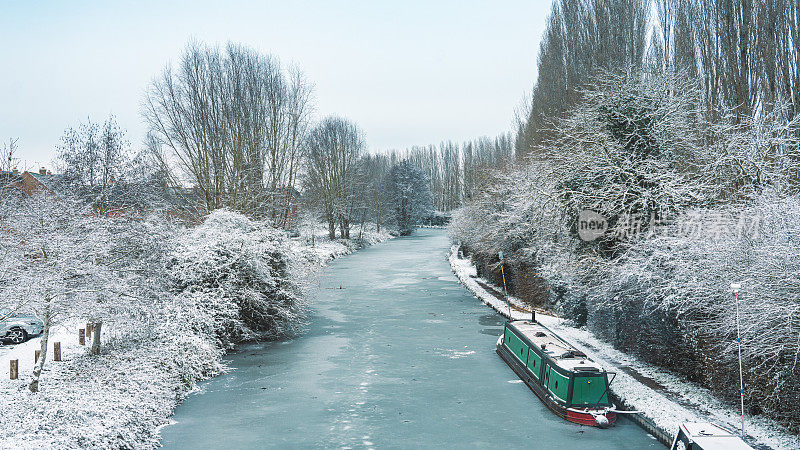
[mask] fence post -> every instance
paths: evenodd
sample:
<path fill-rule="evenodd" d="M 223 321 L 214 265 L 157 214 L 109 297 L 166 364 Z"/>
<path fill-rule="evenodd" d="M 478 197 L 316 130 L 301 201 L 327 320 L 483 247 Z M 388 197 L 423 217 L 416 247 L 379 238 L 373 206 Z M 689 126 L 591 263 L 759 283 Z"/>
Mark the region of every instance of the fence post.
<path fill-rule="evenodd" d="M 41 350 L 35 350 L 35 359 L 34 363 L 38 362 L 39 356 L 40 358 Z"/>
<path fill-rule="evenodd" d="M 85 329 L 81 328 L 79 330 L 79 344 L 81 345 L 85 345 Z"/>
<path fill-rule="evenodd" d="M 14 380 L 18 379 L 18 359 L 12 359 L 14 360 L 10 360 L 10 380 Z"/>
<path fill-rule="evenodd" d="M 85 328 L 85 332 L 86 340 L 89 341 L 91 340 L 92 334 L 92 324 L 88 322 Z"/>
<path fill-rule="evenodd" d="M 54 356 L 54 361 L 61 361 L 61 346 L 60 342 L 54 342 L 53 350 Z"/>

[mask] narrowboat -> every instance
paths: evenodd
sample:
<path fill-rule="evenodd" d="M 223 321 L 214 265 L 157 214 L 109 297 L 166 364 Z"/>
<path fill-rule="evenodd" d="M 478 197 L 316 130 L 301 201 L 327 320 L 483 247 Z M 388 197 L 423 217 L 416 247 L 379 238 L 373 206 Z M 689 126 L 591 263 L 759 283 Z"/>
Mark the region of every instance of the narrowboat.
<path fill-rule="evenodd" d="M 711 423 L 683 423 L 679 427 L 670 449 L 675 450 L 753 450 L 740 437 L 721 427 Z"/>
<path fill-rule="evenodd" d="M 547 406 L 551 410 L 564 419 L 579 424 L 605 428 L 614 423 L 617 415 L 615 407 L 609 400 L 609 375 L 616 375 L 601 368 L 584 354 L 560 338 L 538 322 L 532 320 L 506 322 L 503 335 L 499 337 L 497 344 L 497 352 L 527 385 Z"/>

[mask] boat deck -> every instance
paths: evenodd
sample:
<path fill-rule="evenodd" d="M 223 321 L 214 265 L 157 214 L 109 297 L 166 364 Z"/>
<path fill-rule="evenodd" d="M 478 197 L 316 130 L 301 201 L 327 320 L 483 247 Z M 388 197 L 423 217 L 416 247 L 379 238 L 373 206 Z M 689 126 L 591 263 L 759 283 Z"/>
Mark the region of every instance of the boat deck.
<path fill-rule="evenodd" d="M 522 333 L 534 344 L 550 357 L 557 364 L 567 370 L 596 370 L 601 371 L 602 369 L 584 354 L 552 333 L 550 330 L 535 322 L 525 321 L 512 321 L 513 326 Z"/>

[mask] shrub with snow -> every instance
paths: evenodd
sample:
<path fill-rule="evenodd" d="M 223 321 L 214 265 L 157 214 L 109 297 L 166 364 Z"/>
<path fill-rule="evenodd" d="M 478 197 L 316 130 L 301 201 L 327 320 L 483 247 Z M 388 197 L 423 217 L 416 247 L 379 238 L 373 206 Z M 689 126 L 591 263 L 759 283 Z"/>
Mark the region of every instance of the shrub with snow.
<path fill-rule="evenodd" d="M 675 362 L 690 354 L 687 366 L 675 365 L 684 375 L 696 377 L 724 397 L 735 400 L 738 394 L 736 306 L 729 284 L 742 283 L 739 306 L 747 402 L 753 411 L 763 410 L 789 424 L 800 424 L 800 365 L 800 311 L 798 301 L 800 297 L 800 261 L 797 257 L 800 239 L 800 197 L 779 197 L 772 193 L 764 193 L 750 204 L 724 206 L 708 211 L 691 211 L 680 218 L 677 223 L 651 238 L 635 243 L 618 263 L 592 280 L 590 303 L 598 310 L 617 316 L 616 320 L 599 321 L 595 328 L 609 335 L 608 326 L 624 327 L 637 336 L 636 341 L 623 346 L 654 359 L 667 357 Z M 743 217 L 757 218 L 758 225 L 739 230 L 737 219 Z M 720 229 L 720 218 L 731 218 L 730 228 Z M 689 223 L 698 232 L 687 236 Z"/>
<path fill-rule="evenodd" d="M 298 328 L 303 310 L 301 294 L 303 267 L 311 261 L 296 261 L 294 245 L 283 232 L 228 211 L 217 211 L 195 230 L 170 224 L 163 216 L 144 221 L 91 216 L 72 208 L 68 199 L 39 195 L 26 204 L 0 203 L 0 306 L 38 314 L 43 305 L 49 308 L 65 360 L 44 364 L 38 393 L 28 391 L 35 340 L 19 346 L 31 360 L 20 359 L 20 380 L 0 380 L 0 396 L 3 400 L 3 424 L 0 428 L 0 442 L 12 442 L 22 447 L 96 448 L 134 448 L 158 446 L 157 427 L 164 425 L 176 404 L 202 380 L 224 371 L 221 359 L 226 348 L 241 340 L 277 337 Z M 78 344 L 76 330 L 93 317 L 103 320 L 102 346 L 95 356 Z"/>
<path fill-rule="evenodd" d="M 296 330 L 303 314 L 302 285 L 303 273 L 285 233 L 264 223 L 253 221 L 238 213 L 222 210 L 218 210 L 209 215 L 205 222 L 179 239 L 167 260 L 167 269 L 174 293 L 184 302 L 206 310 L 213 318 L 214 334 L 226 347 L 245 340 L 279 337 Z"/>

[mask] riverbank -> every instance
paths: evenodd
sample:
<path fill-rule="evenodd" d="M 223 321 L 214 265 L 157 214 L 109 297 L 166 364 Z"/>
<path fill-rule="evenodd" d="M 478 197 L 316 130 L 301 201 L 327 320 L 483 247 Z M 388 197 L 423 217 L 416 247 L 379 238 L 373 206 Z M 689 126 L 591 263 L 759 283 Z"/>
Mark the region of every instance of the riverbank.
<path fill-rule="evenodd" d="M 539 401 L 494 352 L 494 344 L 503 327 L 502 318 L 479 303 L 458 282 L 446 260 L 449 243 L 445 231 L 424 229 L 332 262 L 319 277 L 305 332 L 291 339 L 245 346 L 227 357 L 235 370 L 204 383 L 174 411 L 175 424 L 162 430 L 164 449 L 205 448 L 223 443 L 227 450 L 262 448 L 520 448 L 567 448 L 603 450 L 657 450 L 661 445 L 635 425 L 625 420 L 612 433 L 594 428 L 579 428 L 557 418 Z"/>
<path fill-rule="evenodd" d="M 537 320 L 583 351 L 591 358 L 617 375 L 610 389 L 628 408 L 636 410 L 662 430 L 672 435 L 680 423 L 711 421 L 735 431 L 739 426 L 739 416 L 735 408 L 725 404 L 704 389 L 615 349 L 610 345 L 597 339 L 588 331 L 570 326 L 569 322 L 537 310 Z M 479 299 L 505 317 L 515 320 L 528 320 L 531 316 L 528 306 L 515 297 L 510 297 L 511 309 L 501 288 L 496 287 L 484 279 L 478 278 L 476 268 L 469 259 L 459 257 L 457 246 L 451 246 L 449 261 L 452 269 L 462 284 Z M 800 448 L 800 436 L 793 435 L 771 420 L 760 417 L 747 416 L 745 429 L 749 443 L 760 448 L 786 449 Z"/>
<path fill-rule="evenodd" d="M 90 355 L 87 347 L 78 344 L 78 329 L 84 322 L 71 320 L 55 328 L 50 337 L 47 363 L 44 368 L 39 393 L 32 393 L 27 389 L 33 364 L 34 351 L 41 346 L 38 337 L 16 346 L 0 346 L 0 367 L 7 371 L 10 359 L 19 359 L 19 380 L 10 380 L 6 371 L 0 379 L 0 413 L 2 417 L 0 428 L 0 448 L 157 448 L 160 442 L 159 429 L 169 423 L 175 407 L 202 381 L 227 372 L 224 358 L 226 346 L 216 340 L 214 328 L 221 325 L 213 320 L 221 313 L 212 309 L 229 306 L 221 300 L 212 304 L 196 296 L 179 293 L 168 303 L 168 310 L 160 311 L 153 329 L 133 332 L 108 325 L 103 327 L 101 355 Z M 292 239 L 281 237 L 281 257 L 289 257 L 306 269 L 304 273 L 312 274 L 333 259 L 391 238 L 387 233 L 364 232 L 361 240 L 334 240 L 308 233 Z M 63 362 L 51 361 L 54 341 L 61 342 Z M 255 253 L 272 258 L 267 237 Z M 230 242 L 227 235 L 209 234 L 209 238 Z M 262 271 L 266 270 L 264 261 L 253 259 Z"/>

